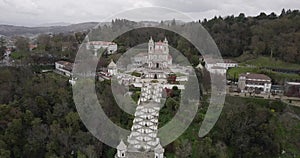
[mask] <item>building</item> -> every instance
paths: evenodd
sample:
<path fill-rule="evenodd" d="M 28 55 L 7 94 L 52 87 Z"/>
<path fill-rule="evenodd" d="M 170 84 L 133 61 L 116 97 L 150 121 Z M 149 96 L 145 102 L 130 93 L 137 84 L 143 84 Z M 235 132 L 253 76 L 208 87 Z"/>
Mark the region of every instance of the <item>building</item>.
<path fill-rule="evenodd" d="M 143 67 L 142 68 L 144 69 L 143 72 L 145 78 L 152 79 L 163 79 L 167 77 L 169 71 L 167 69 L 171 66 L 172 66 L 173 59 L 171 55 L 169 53 L 169 47 L 168 42 L 166 37 L 163 42 L 159 41 L 155 43 L 151 36 L 150 39 L 148 43 L 148 49 L 146 53 L 142 52 L 131 58 L 132 62 L 131 68 L 134 69 Z"/>
<path fill-rule="evenodd" d="M 223 59 L 223 62 L 217 62 L 217 66 L 223 67 L 227 69 L 235 67 L 238 67 L 238 63 L 230 59 Z"/>
<path fill-rule="evenodd" d="M 140 53 L 134 57 L 133 56 L 132 63 L 137 67 L 142 66 L 146 64 L 150 69 L 163 69 L 167 68 L 172 65 L 173 58 L 172 57 L 169 53 L 169 47 L 167 39 L 165 38 L 163 42 L 159 41 L 157 42 L 153 42 L 155 41 L 151 37 L 148 43 L 148 52 L 146 53 Z"/>
<path fill-rule="evenodd" d="M 239 76 L 238 83 L 238 87 L 241 91 L 242 92 L 257 92 L 266 93 L 270 93 L 271 88 L 272 84 L 271 82 L 271 78 L 263 74 L 247 73 L 246 74 L 242 74 Z"/>
<path fill-rule="evenodd" d="M 234 61 L 229 59 L 217 60 L 211 57 L 209 57 L 205 59 L 201 59 L 200 58 L 200 62 L 201 64 L 201 60 L 204 60 L 205 62 L 205 67 L 209 72 L 214 73 L 222 74 L 226 74 L 227 70 L 230 68 L 237 67 L 238 65 L 238 63 Z"/>
<path fill-rule="evenodd" d="M 29 47 L 29 51 L 32 51 L 38 47 L 38 45 L 36 44 L 29 44 L 28 49 Z"/>
<path fill-rule="evenodd" d="M 73 63 L 72 63 L 65 61 L 59 61 L 55 62 L 55 68 L 57 71 L 59 73 L 66 76 L 71 77 L 72 75 L 72 73 Z"/>
<path fill-rule="evenodd" d="M 226 74 L 227 70 L 225 67 L 217 66 L 212 66 L 211 68 L 210 66 L 209 72 L 216 74 L 222 74 L 220 75 Z"/>
<path fill-rule="evenodd" d="M 4 55 L 5 57 L 9 57 L 11 54 L 11 48 L 7 48 L 5 51 Z"/>
<path fill-rule="evenodd" d="M 300 82 L 286 82 L 284 88 L 284 95 L 290 97 L 300 97 Z"/>
<path fill-rule="evenodd" d="M 278 95 L 282 95 L 284 92 L 284 87 L 281 85 L 272 85 L 271 88 L 271 93 L 275 95 L 277 94 Z"/>
<path fill-rule="evenodd" d="M 160 42 L 154 42 L 152 38 L 153 37 L 151 37 L 148 44 L 148 61 L 147 61 L 149 69 L 150 68 L 166 68 L 171 65 L 172 65 L 172 58 L 169 54 L 169 48 L 167 39 L 165 38 L 163 42 L 159 41 Z"/>
<path fill-rule="evenodd" d="M 106 49 L 107 50 L 107 54 L 112 54 L 116 53 L 118 48 L 117 44 L 113 42 L 103 41 L 89 41 L 89 37 L 87 37 L 86 49 L 91 50 L 92 50 L 96 53 L 94 53 L 95 57 L 97 55 L 97 51 L 102 48 L 102 49 Z"/>

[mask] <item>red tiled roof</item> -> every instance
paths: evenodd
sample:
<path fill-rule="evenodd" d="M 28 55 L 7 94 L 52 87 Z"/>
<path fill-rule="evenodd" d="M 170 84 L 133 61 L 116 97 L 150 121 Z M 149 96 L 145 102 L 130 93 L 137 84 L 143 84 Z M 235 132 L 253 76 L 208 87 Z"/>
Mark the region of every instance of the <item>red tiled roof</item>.
<path fill-rule="evenodd" d="M 29 46 L 28 46 L 30 49 L 37 48 L 37 45 L 35 44 L 29 44 Z"/>
<path fill-rule="evenodd" d="M 74 64 L 66 61 L 57 61 L 56 63 L 60 64 L 64 66 L 63 69 L 70 71 L 72 71 L 73 65 Z"/>
<path fill-rule="evenodd" d="M 287 86 L 288 85 L 300 86 L 300 82 L 286 82 Z"/>
<path fill-rule="evenodd" d="M 155 45 L 162 45 L 164 43 L 160 41 L 159 42 L 155 42 Z"/>

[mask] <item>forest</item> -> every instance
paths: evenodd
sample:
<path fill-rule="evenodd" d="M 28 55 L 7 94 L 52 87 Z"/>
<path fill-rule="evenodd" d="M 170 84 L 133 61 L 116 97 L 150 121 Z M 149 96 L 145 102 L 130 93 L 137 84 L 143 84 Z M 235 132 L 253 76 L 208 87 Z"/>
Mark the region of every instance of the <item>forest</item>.
<path fill-rule="evenodd" d="M 300 12 L 297 10 L 292 11 L 283 9 L 281 14 L 277 16 L 274 12 L 267 16 L 264 12 L 255 17 L 246 17 L 242 12 L 238 17 L 230 16 L 224 18 L 220 17 L 212 19 L 208 21 L 206 20 L 202 21 L 202 25 L 206 28 L 216 42 L 223 56 L 232 57 L 237 57 L 241 55 L 249 53 L 254 55 L 254 57 L 258 55 L 268 56 L 283 60 L 288 62 L 295 63 L 300 63 Z"/>
<path fill-rule="evenodd" d="M 72 99 L 72 91 L 67 78 L 63 76 L 53 73 L 39 73 L 31 68 L 1 68 L 0 75 L 0 103 L 0 157 L 6 158 L 13 157 L 102 157 L 109 158 L 113 157 L 116 151 L 102 143 L 91 135 L 84 126 L 79 117 Z M 300 109 L 275 100 L 266 100 L 258 98 L 249 98 L 227 97 L 224 109 L 218 122 L 211 132 L 203 138 L 198 138 L 198 131 L 208 106 L 209 96 L 204 94 L 198 112 L 192 124 L 183 135 L 174 142 L 165 147 L 167 157 L 219 157 L 223 158 L 230 157 L 271 157 L 299 157 L 300 137 L 300 120 L 299 122 Z M 110 87 L 110 81 L 96 82 L 96 88 L 97 94 L 100 99 L 104 100 L 102 106 L 108 117 L 115 123 L 129 130 L 132 124 L 133 116 L 124 113 L 117 105 L 113 99 Z M 172 95 L 168 99 L 165 106 L 160 113 L 160 120 L 161 125 L 169 121 L 174 115 L 178 108 L 178 95 Z"/>

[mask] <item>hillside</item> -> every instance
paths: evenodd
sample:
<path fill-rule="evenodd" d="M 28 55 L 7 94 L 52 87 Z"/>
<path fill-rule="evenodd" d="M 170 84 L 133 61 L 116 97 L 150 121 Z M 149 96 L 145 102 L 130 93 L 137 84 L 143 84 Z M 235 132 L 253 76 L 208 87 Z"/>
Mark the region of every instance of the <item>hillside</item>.
<path fill-rule="evenodd" d="M 262 13 L 257 16 L 251 17 L 247 17 L 242 13 L 236 17 L 232 16 L 220 17 L 216 17 L 210 20 L 204 19 L 201 23 L 206 28 L 213 38 L 218 46 L 223 56 L 228 57 L 237 57 L 246 54 L 251 54 L 255 58 L 262 56 L 272 57 L 275 59 L 279 59 L 291 63 L 296 63 L 300 64 L 300 14 L 299 10 L 285 10 L 283 9 L 281 14 L 277 15 L 274 13 L 268 14 Z"/>
<path fill-rule="evenodd" d="M 0 34 L 3 35 L 7 36 L 20 35 L 32 34 L 49 33 L 49 32 L 54 33 L 64 33 L 75 32 L 79 32 L 90 29 L 97 25 L 99 23 L 95 22 L 87 22 L 89 23 L 71 24 L 73 25 L 63 26 L 58 26 L 40 27 L 26 27 L 22 26 L 4 25 L 0 25 Z"/>
<path fill-rule="evenodd" d="M 71 152 L 80 157 L 112 157 L 116 153 L 115 149 L 108 147 L 100 142 L 89 133 L 81 121 L 72 100 L 72 92 L 71 87 L 68 83 L 68 78 L 52 73 L 39 74 L 34 72 L 32 68 L 0 68 L 0 155 L 1 158 L 15 157 L 73 157 Z M 204 95 L 202 103 L 193 122 L 184 134 L 172 143 L 166 146 L 166 157 L 171 158 L 178 157 L 182 158 L 189 157 L 195 158 L 204 157 L 220 157 L 224 158 L 237 157 L 251 158 L 256 157 L 271 158 L 278 157 L 287 158 L 300 156 L 300 139 L 300 108 L 290 106 L 279 101 L 267 100 L 256 98 L 227 97 L 223 111 L 217 123 L 210 133 L 205 138 L 198 138 L 198 132 L 201 124 L 204 118 L 208 105 L 209 97 Z M 116 104 L 113 99 L 109 81 L 105 82 L 96 82 L 96 89 L 98 97 L 106 99 L 102 105 L 104 110 L 112 121 L 126 129 L 130 129 L 133 117 L 123 112 Z M 176 104 L 168 104 L 161 111 L 160 123 L 169 121 L 177 110 Z"/>

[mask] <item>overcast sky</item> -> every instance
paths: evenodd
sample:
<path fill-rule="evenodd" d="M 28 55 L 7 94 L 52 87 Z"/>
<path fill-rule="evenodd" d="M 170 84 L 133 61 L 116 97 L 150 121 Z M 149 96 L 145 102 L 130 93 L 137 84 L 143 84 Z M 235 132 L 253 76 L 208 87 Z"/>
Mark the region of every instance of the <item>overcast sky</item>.
<path fill-rule="evenodd" d="M 30 26 L 35 26 L 43 24 L 59 23 L 63 22 L 68 23 L 76 23 L 94 21 L 101 21 L 107 17 L 118 12 L 134 8 L 157 6 L 170 8 L 182 12 L 195 19 L 211 18 L 217 16 L 237 15 L 242 12 L 246 14 L 246 16 L 252 16 L 257 15 L 261 12 L 269 13 L 273 12 L 280 14 L 282 8 L 291 9 L 300 9 L 300 0 L 0 0 L 0 24 L 8 24 Z M 157 17 L 153 19 L 161 20 Z M 147 20 L 153 20 L 151 19 L 144 19 Z"/>

